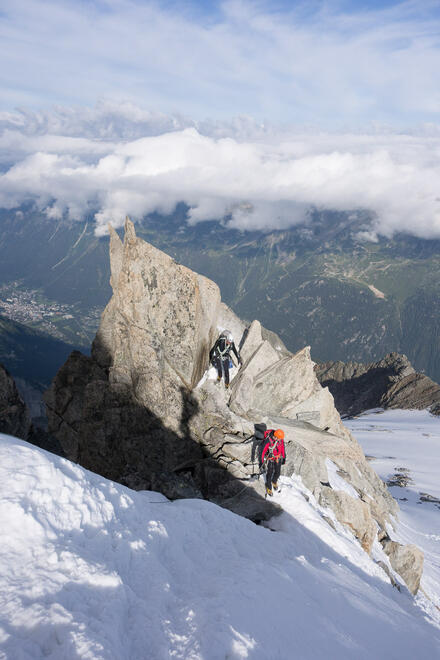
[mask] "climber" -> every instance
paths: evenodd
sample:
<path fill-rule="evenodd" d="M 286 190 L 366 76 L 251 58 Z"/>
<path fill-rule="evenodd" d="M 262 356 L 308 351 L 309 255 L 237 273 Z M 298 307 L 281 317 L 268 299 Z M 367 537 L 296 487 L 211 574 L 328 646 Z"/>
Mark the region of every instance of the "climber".
<path fill-rule="evenodd" d="M 229 370 L 230 366 L 233 366 L 229 351 L 233 351 L 240 366 L 242 365 L 242 360 L 237 350 L 232 337 L 232 333 L 225 329 L 220 335 L 215 344 L 211 349 L 209 355 L 210 362 L 216 367 L 218 376 L 216 381 L 221 381 L 223 375 L 226 389 L 229 389 Z"/>
<path fill-rule="evenodd" d="M 284 431 L 280 429 L 268 429 L 264 435 L 264 446 L 261 456 L 260 469 L 266 469 L 266 491 L 267 495 L 272 496 L 273 490 L 278 491 L 278 481 L 281 471 L 281 465 L 284 465 L 285 459 Z"/>

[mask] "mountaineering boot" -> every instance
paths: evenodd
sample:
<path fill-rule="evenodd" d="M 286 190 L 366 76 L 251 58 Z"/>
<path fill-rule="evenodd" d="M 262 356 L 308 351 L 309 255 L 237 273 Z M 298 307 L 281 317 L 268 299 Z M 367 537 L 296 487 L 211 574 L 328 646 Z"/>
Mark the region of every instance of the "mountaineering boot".
<path fill-rule="evenodd" d="M 225 389 L 229 389 L 229 383 L 227 384 L 225 384 Z"/>
<path fill-rule="evenodd" d="M 274 491 L 278 491 L 278 487 L 279 489 L 278 483 L 273 483 L 272 486 Z"/>
<path fill-rule="evenodd" d="M 217 382 L 220 382 L 221 380 L 221 376 L 217 376 Z"/>
<path fill-rule="evenodd" d="M 268 487 L 266 487 L 266 492 L 267 496 L 272 496 L 273 494 L 272 489 Z"/>

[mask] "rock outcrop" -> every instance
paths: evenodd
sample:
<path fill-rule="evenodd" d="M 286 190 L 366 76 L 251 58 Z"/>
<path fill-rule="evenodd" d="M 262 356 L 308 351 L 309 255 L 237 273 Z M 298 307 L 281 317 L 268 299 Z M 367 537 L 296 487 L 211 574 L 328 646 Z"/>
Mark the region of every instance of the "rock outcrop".
<path fill-rule="evenodd" d="M 389 558 L 392 567 L 403 579 L 411 593 L 415 595 L 419 588 L 423 570 L 424 558 L 423 554 L 419 548 L 412 544 L 405 545 L 386 539 L 383 543 L 384 549 Z"/>
<path fill-rule="evenodd" d="M 31 419 L 27 408 L 19 393 L 15 383 L 12 377 L 3 365 L 0 364 L 0 432 L 15 436 L 21 439 L 27 439 L 31 430 Z"/>
<path fill-rule="evenodd" d="M 263 338 L 261 324 L 255 320 L 251 325 L 245 338 L 242 348 L 244 367 L 233 381 L 230 408 L 242 416 L 253 417 L 263 413 L 295 419 L 300 419 L 305 412 L 310 413 L 318 426 L 347 437 L 349 432 L 343 427 L 339 415 L 335 409 L 332 396 L 327 389 L 321 387 L 313 371 L 313 364 L 310 357 L 310 348 L 306 347 L 294 355 L 287 352 L 282 346 Z"/>
<path fill-rule="evenodd" d="M 262 328 L 258 320 L 246 326 L 221 300 L 217 285 L 175 262 L 172 258 L 136 237 L 134 226 L 127 218 L 124 241 L 110 228 L 110 244 L 112 297 L 103 314 L 90 357 L 74 352 L 60 370 L 46 396 L 49 431 L 57 437 L 69 458 L 94 471 L 137 489 L 155 489 L 170 497 L 204 497 L 255 521 L 265 520 L 279 512 L 278 504 L 264 498 L 264 481 L 258 478 L 258 444 L 253 435 L 255 422 L 265 422 L 269 428 L 280 427 L 285 431 L 287 450 L 286 474 L 298 473 L 322 506 L 331 507 L 337 519 L 353 532 L 368 553 L 379 530 L 389 529 L 398 505 L 367 462 L 357 442 L 343 426 L 328 389 L 322 388 L 316 377 L 308 346 L 292 356 L 275 334 Z M 243 367 L 235 374 L 229 391 L 209 377 L 208 351 L 223 328 L 231 329 L 243 359 Z M 331 487 L 327 461 L 332 462 L 352 494 Z"/>
<path fill-rule="evenodd" d="M 46 431 L 36 426 L 32 422 L 31 415 L 28 407 L 21 396 L 14 379 L 4 366 L 0 364 L 0 433 L 4 433 L 27 441 L 35 445 L 58 455 L 63 455 L 63 452 L 57 440 L 49 435 Z"/>
<path fill-rule="evenodd" d="M 344 416 L 354 416 L 368 409 L 377 408 L 429 409 L 434 414 L 440 415 L 440 386 L 426 376 L 416 372 L 406 356 L 395 353 L 390 353 L 383 359 L 374 363 L 366 364 L 351 362 L 326 362 L 315 366 L 315 372 L 322 386 L 327 387 L 333 396 L 335 405 L 339 413 Z"/>

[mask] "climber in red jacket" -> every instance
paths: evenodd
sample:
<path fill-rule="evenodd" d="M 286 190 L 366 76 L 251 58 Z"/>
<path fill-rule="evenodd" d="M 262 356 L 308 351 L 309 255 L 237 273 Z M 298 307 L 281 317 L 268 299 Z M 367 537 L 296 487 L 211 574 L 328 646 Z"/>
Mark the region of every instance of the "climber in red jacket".
<path fill-rule="evenodd" d="M 264 433 L 263 450 L 261 456 L 261 469 L 265 466 L 266 472 L 266 491 L 267 495 L 272 496 L 273 490 L 278 491 L 278 481 L 281 471 L 281 467 L 285 462 L 284 430 L 278 429 L 269 429 Z"/>

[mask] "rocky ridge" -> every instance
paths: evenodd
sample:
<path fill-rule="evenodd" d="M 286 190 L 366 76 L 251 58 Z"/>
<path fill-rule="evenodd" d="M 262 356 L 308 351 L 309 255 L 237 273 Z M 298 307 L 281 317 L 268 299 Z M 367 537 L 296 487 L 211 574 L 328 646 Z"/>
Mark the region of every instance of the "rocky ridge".
<path fill-rule="evenodd" d="M 425 375 L 416 372 L 406 356 L 396 353 L 390 353 L 380 361 L 367 364 L 352 362 L 327 362 L 316 365 L 315 370 L 318 379 L 323 387 L 328 387 L 334 398 L 335 405 L 340 414 L 344 416 L 351 416 L 359 414 L 366 410 L 376 408 L 424 409 L 429 408 L 433 414 L 440 415 L 440 386 Z"/>
<path fill-rule="evenodd" d="M 4 366 L 0 364 L 0 432 L 7 434 L 12 435 L 21 439 L 27 439 L 31 431 L 31 421 L 28 409 L 19 393 L 14 380 L 10 374 Z"/>
<path fill-rule="evenodd" d="M 222 302 L 217 284 L 179 264 L 164 253 L 138 238 L 132 223 L 127 218 L 123 243 L 110 227 L 110 248 L 112 297 L 103 314 L 90 358 L 74 351 L 60 370 L 46 396 L 49 430 L 59 440 L 68 458 L 98 473 L 137 489 L 157 489 L 169 497 L 204 497 L 257 522 L 281 512 L 275 501 L 265 499 L 263 480 L 258 478 L 258 445 L 253 436 L 255 422 L 285 430 L 287 457 L 285 474 L 299 474 L 314 497 L 357 537 L 368 553 L 376 537 L 387 538 L 398 506 L 366 460 L 360 447 L 342 423 L 329 391 L 318 383 L 308 346 L 295 354 L 289 353 L 277 336 L 263 328 L 257 320 L 248 327 Z M 209 348 L 224 327 L 231 329 L 243 359 L 243 366 L 235 376 L 228 391 L 207 376 Z M 329 460 L 348 487 L 341 489 L 330 486 Z M 415 593 L 421 574 L 421 566 L 408 582 Z"/>
<path fill-rule="evenodd" d="M 9 435 L 22 439 L 51 452 L 60 455 L 64 454 L 57 440 L 49 435 L 46 431 L 33 424 L 29 409 L 19 391 L 15 380 L 6 368 L 0 363 L 0 432 Z"/>

